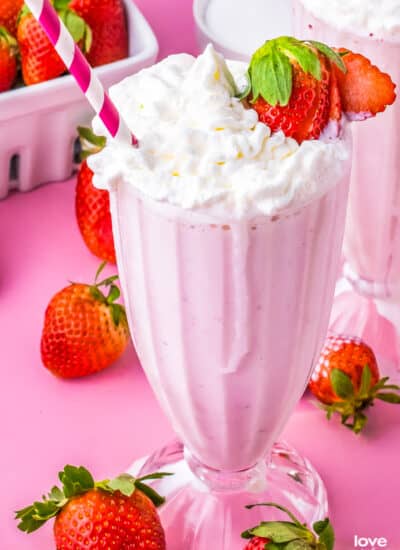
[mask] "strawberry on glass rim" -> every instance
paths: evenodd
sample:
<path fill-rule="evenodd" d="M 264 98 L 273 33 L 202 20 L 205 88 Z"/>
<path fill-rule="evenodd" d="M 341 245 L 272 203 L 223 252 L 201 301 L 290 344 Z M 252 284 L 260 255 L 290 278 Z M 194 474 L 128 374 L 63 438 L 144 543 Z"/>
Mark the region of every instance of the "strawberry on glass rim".
<path fill-rule="evenodd" d="M 30 505 L 16 512 L 16 519 L 19 520 L 18 528 L 27 533 L 33 533 L 49 520 L 55 517 L 54 534 L 57 550 L 82 550 L 87 549 L 98 550 L 112 547 L 116 550 L 141 549 L 166 550 L 165 535 L 156 508 L 166 500 L 145 482 L 149 480 L 161 478 L 172 474 L 161 472 L 147 475 L 138 479 L 126 473 L 112 479 L 95 482 L 91 474 L 86 468 L 67 465 L 58 475 L 63 487 L 54 486 L 48 495 Z"/>
<path fill-rule="evenodd" d="M 247 100 L 258 114 L 260 121 L 268 125 L 273 132 L 281 130 L 286 136 L 295 139 L 300 145 L 304 140 L 318 139 L 325 130 L 329 131 L 329 135 L 338 136 L 340 129 L 340 123 L 343 113 L 351 120 L 362 120 L 382 111 L 395 100 L 394 85 L 389 76 L 383 73 L 364 56 L 342 49 L 337 51 L 320 42 L 299 40 L 293 37 L 283 36 L 266 42 L 252 57 L 248 70 L 248 85 L 240 97 Z"/>
<path fill-rule="evenodd" d="M 366 409 L 372 407 L 375 399 L 394 404 L 400 404 L 400 387 L 389 383 L 389 377 L 381 377 L 374 352 L 367 344 L 357 337 L 330 334 L 327 338 L 316 367 L 309 383 L 309 389 L 320 402 L 322 407 L 327 413 L 327 418 L 330 419 L 334 413 L 339 413 L 343 424 L 357 434 L 361 432 L 367 423 Z"/>
<path fill-rule="evenodd" d="M 288 515 L 291 521 L 263 521 L 257 526 L 243 532 L 242 537 L 246 539 L 250 539 L 243 550 L 333 550 L 335 539 L 334 530 L 328 518 L 314 523 L 312 530 L 298 520 L 287 508 L 275 503 L 262 503 L 246 506 L 246 508 L 251 509 L 257 506 L 263 506 L 275 508 L 283 512 Z"/>

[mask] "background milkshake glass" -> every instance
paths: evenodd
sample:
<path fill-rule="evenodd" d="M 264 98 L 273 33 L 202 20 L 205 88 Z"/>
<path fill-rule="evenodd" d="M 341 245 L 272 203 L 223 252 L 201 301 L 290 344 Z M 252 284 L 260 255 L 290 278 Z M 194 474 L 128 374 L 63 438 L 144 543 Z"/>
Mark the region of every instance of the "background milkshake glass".
<path fill-rule="evenodd" d="M 216 214 L 206 208 L 183 208 L 147 195 L 145 183 L 118 174 L 118 158 L 90 162 L 96 174 L 105 176 L 110 195 L 118 268 L 130 325 L 138 355 L 158 400 L 183 444 L 176 442 L 151 456 L 141 469 L 141 475 L 157 470 L 176 472 L 174 476 L 159 481 L 156 488 L 168 498 L 160 512 L 169 550 L 205 550 L 211 547 L 220 550 L 238 550 L 244 546 L 239 534 L 265 517 L 264 509 L 245 510 L 245 504 L 274 501 L 287 506 L 310 524 L 326 514 L 326 495 L 321 479 L 309 463 L 288 446 L 274 443 L 304 390 L 326 334 L 341 251 L 349 177 L 350 157 L 342 160 L 341 178 L 328 188 L 275 214 L 235 218 L 229 208 Z M 199 67 L 199 75 L 206 73 L 211 54 L 209 49 Z M 155 170 L 152 177 L 158 181 L 162 176 Z"/>
<path fill-rule="evenodd" d="M 398 369 L 400 362 L 400 127 L 400 104 L 397 100 L 394 105 L 374 118 L 359 124 L 352 124 L 353 140 L 353 164 L 344 245 L 344 274 L 346 282 L 340 285 L 339 293 L 333 309 L 331 327 L 335 330 L 364 337 L 377 352 L 383 371 L 390 372 L 393 368 Z M 296 0 L 294 22 L 296 35 L 305 39 L 310 38 L 320 40 L 332 45 L 339 45 L 364 54 L 382 70 L 390 75 L 395 83 L 400 84 L 400 0 L 384 0 L 380 2 L 330 2 L 329 6 L 322 0 Z"/>

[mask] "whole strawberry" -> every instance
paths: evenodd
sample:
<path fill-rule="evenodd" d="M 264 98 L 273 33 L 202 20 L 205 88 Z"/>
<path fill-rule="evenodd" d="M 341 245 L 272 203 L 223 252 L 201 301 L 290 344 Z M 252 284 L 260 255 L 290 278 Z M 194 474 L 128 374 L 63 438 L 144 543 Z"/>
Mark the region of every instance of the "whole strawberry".
<path fill-rule="evenodd" d="M 375 399 L 400 405 L 400 387 L 388 383 L 388 377 L 381 378 L 375 356 L 371 348 L 360 339 L 352 336 L 343 336 L 332 334 L 328 336 L 316 367 L 309 383 L 309 388 L 322 404 L 327 413 L 328 420 L 335 413 L 340 413 L 342 420 L 342 424 L 351 429 L 356 433 L 360 433 L 368 420 L 364 411 L 373 405 Z"/>
<path fill-rule="evenodd" d="M 93 173 L 84 159 L 77 174 L 76 196 L 75 201 L 76 217 L 81 234 L 87 246 L 92 253 L 98 257 L 109 262 L 116 263 L 110 210 L 109 195 L 107 191 L 95 188 L 92 182 Z M 106 138 L 97 136 L 87 128 L 78 128 L 83 150 L 82 156 L 85 159 L 91 154 L 99 151 L 105 146 Z M 86 148 L 88 144 L 92 147 L 90 149 Z"/>
<path fill-rule="evenodd" d="M 274 503 L 263 503 L 245 507 L 249 509 L 259 506 L 265 506 L 275 508 L 283 512 L 288 515 L 291 521 L 263 521 L 261 524 L 242 533 L 242 537 L 246 539 L 250 539 L 244 548 L 244 550 L 319 550 L 333 550 L 335 539 L 333 528 L 328 518 L 324 520 L 314 523 L 312 531 L 306 525 L 301 523 L 289 510 L 284 507 Z"/>
<path fill-rule="evenodd" d="M 37 84 L 57 77 L 66 72 L 66 67 L 43 30 L 41 26 L 26 6 L 24 6 L 19 15 L 17 33 L 17 38 L 20 50 L 22 74 L 25 85 Z M 57 10 L 60 17 L 73 37 L 75 41 L 85 53 L 90 47 L 91 43 L 91 33 L 90 29 L 82 19 L 76 14 L 63 7 Z M 61 6 L 63 6 L 64 0 L 59 0 Z M 56 0 L 53 7 L 57 8 L 57 2 Z"/>
<path fill-rule="evenodd" d="M 17 27 L 17 20 L 18 14 L 23 4 L 24 0 L 1 0 L 0 5 L 0 26 L 5 27 L 10 34 L 14 36 L 16 35 Z"/>
<path fill-rule="evenodd" d="M 394 85 L 390 78 L 375 67 L 364 56 L 343 50 L 337 52 L 322 43 L 314 41 L 301 41 L 292 37 L 283 36 L 266 42 L 253 56 L 248 71 L 248 86 L 240 98 L 246 98 L 257 112 L 260 120 L 269 126 L 273 132 L 281 130 L 288 137 L 292 137 L 300 144 L 305 140 L 318 139 L 328 126 L 330 135 L 339 132 L 342 113 L 352 120 L 359 120 L 382 111 L 395 100 Z"/>
<path fill-rule="evenodd" d="M 164 502 L 163 498 L 143 482 L 149 479 L 157 479 L 170 474 L 158 473 L 139 478 L 124 474 L 114 479 L 95 482 L 89 471 L 84 468 L 67 465 L 58 475 L 63 487 L 53 487 L 51 491 L 43 500 L 16 512 L 16 519 L 20 520 L 18 526 L 22 531 L 30 533 L 38 529 L 49 519 L 55 517 L 54 530 L 55 541 L 57 550 L 98 550 L 111 547 L 115 550 L 138 550 L 145 549 L 166 550 L 165 535 L 156 508 Z"/>
<path fill-rule="evenodd" d="M 120 295 L 119 289 L 114 283 L 118 276 L 108 277 L 100 283 L 96 281 L 105 263 L 99 268 L 94 285 L 73 283 L 56 294 L 50 302 L 46 310 L 41 342 L 41 355 L 44 366 L 54 374 L 63 378 L 71 378 L 84 376 L 102 370 L 116 361 L 126 348 L 129 340 L 129 332 L 125 310 L 123 306 L 114 302 Z M 103 294 L 101 287 L 108 289 L 108 294 Z"/>
<path fill-rule="evenodd" d="M 0 92 L 9 90 L 12 86 L 17 76 L 17 53 L 18 49 L 16 40 L 11 36 L 5 28 L 0 26 Z"/>
<path fill-rule="evenodd" d="M 87 54 L 87 58 L 90 64 L 94 67 L 116 61 L 124 58 L 128 56 L 128 36 L 126 18 L 124 7 L 122 0 L 70 0 L 69 7 L 84 19 L 91 29 L 93 36 L 93 41 L 91 49 Z"/>

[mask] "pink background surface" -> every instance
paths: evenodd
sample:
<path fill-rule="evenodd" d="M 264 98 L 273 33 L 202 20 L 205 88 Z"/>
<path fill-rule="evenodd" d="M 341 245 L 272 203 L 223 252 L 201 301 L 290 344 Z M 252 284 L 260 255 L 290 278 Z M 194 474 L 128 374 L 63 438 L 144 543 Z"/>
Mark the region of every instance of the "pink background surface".
<path fill-rule="evenodd" d="M 39 346 L 44 310 L 51 296 L 71 280 L 90 282 L 99 263 L 86 249 L 77 230 L 74 212 L 74 181 L 45 186 L 26 195 L 16 194 L 0 203 L 0 361 L 2 394 L 0 401 L 0 470 L 2 474 L 2 489 L 0 499 L 0 550 L 50 550 L 54 547 L 50 524 L 31 536 L 18 532 L 12 511 L 30 503 L 55 483 L 58 471 L 67 463 L 87 465 L 99 479 L 122 471 L 134 460 L 170 440 L 173 435 L 152 394 L 132 348 L 110 369 L 98 375 L 77 381 L 62 381 L 54 378 L 41 365 Z M 310 458 L 325 480 L 329 493 L 332 519 L 336 527 L 338 539 L 336 550 L 352 550 L 354 535 L 388 538 L 390 550 L 400 550 L 400 532 L 398 514 L 400 428 L 400 409 L 379 403 L 371 413 L 369 427 L 363 436 L 357 437 L 334 422 L 328 424 L 321 412 L 303 402 L 292 417 L 283 436 Z M 153 27 L 159 39 L 161 57 L 177 51 L 196 52 L 190 0 L 137 0 L 138 4 Z"/>

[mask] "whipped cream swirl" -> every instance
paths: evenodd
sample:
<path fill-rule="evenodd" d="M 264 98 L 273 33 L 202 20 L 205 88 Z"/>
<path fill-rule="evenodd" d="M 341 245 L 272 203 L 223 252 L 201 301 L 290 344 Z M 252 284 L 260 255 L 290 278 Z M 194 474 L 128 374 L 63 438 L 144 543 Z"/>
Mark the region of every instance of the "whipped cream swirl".
<path fill-rule="evenodd" d="M 199 210 L 221 219 L 238 219 L 263 215 L 274 215 L 284 210 L 302 205 L 324 193 L 342 178 L 344 165 L 350 154 L 348 141 L 341 139 L 311 140 L 300 145 L 280 132 L 272 134 L 266 125 L 259 122 L 257 113 L 234 97 L 247 66 L 237 62 L 229 63 L 230 71 L 225 61 L 210 44 L 199 58 L 184 54 L 168 57 L 159 63 L 124 80 L 111 88 L 110 95 L 133 133 L 138 137 L 140 145 L 138 149 L 109 141 L 104 150 L 88 159 L 90 166 L 95 173 L 94 184 L 107 189 L 124 179 L 146 195 L 158 201 L 165 201 L 185 209 Z M 101 135 L 107 133 L 97 117 L 94 122 L 94 130 Z"/>

